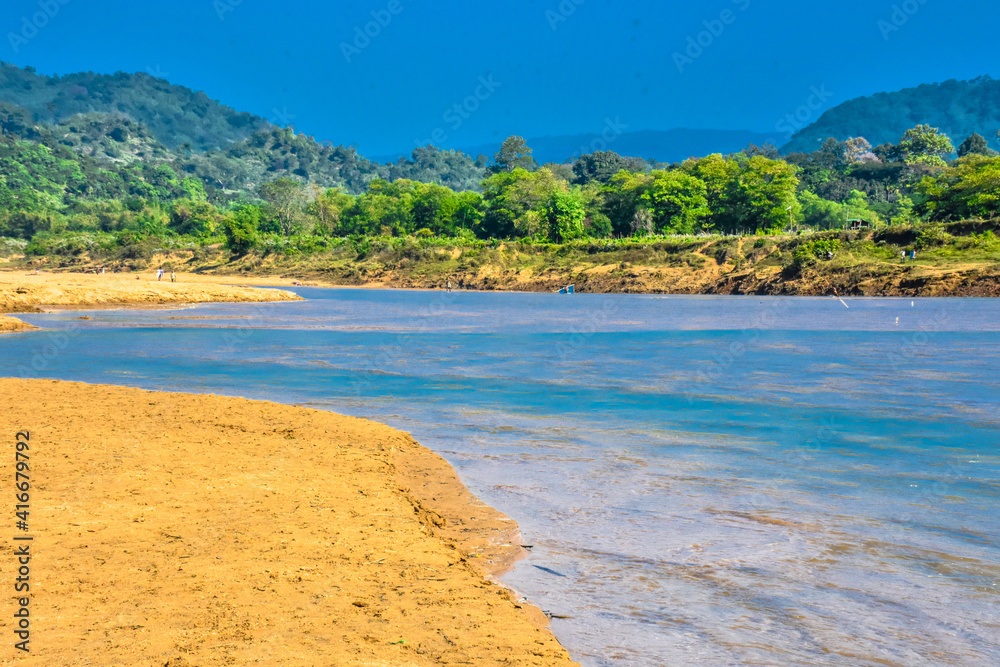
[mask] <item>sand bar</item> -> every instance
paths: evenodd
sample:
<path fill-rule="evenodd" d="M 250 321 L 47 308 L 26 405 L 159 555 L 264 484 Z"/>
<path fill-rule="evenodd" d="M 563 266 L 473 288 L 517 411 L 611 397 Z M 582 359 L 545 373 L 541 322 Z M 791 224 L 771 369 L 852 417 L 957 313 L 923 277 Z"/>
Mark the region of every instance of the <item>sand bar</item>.
<path fill-rule="evenodd" d="M 28 429 L 31 440 L 31 655 L 16 657 L 22 665 L 151 665 L 177 667 L 212 665 L 573 665 L 566 652 L 504 589 L 489 580 L 478 561 L 499 560 L 493 544 L 503 532 L 467 529 L 475 516 L 511 527 L 509 520 L 472 499 L 441 457 L 419 446 L 406 434 L 380 424 L 320 411 L 241 399 L 164 393 L 45 380 L 0 380 L 0 430 L 10 445 L 0 460 L 0 476 L 14 479 L 14 434 Z M 3 664 L 13 660 L 13 593 L 6 594 L 1 621 Z M 9 592 L 15 575 L 11 558 L 0 559 L 0 584 Z"/>
<path fill-rule="evenodd" d="M 239 278 L 203 278 L 190 275 L 178 275 L 178 283 L 170 282 L 169 274 L 162 280 L 157 280 L 155 274 L 107 274 L 103 275 L 43 272 L 37 275 L 32 272 L 0 272 L 0 313 L 36 312 L 45 307 L 81 308 L 86 307 L 147 306 L 207 303 L 214 302 L 253 303 L 302 300 L 298 296 L 288 291 L 237 285 Z M 288 285 L 292 281 L 281 281 Z"/>

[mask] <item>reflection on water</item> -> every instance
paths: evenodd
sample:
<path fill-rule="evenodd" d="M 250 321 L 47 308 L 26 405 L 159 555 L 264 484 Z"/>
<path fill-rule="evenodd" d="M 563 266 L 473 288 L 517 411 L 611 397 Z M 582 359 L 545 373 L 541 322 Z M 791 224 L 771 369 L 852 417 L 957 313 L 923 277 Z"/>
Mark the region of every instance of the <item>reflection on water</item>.
<path fill-rule="evenodd" d="M 302 290 L 309 303 L 199 307 L 184 311 L 96 312 L 83 324 L 73 314 L 23 317 L 61 332 L 4 337 L 0 373 L 134 385 L 154 389 L 214 392 L 298 403 L 376 419 L 404 429 L 449 459 L 477 495 L 517 519 L 533 554 L 504 580 L 557 616 L 552 629 L 585 665 L 941 665 L 1000 665 L 1000 480 L 999 301 L 852 299 L 848 308 L 828 299 L 682 298 Z"/>

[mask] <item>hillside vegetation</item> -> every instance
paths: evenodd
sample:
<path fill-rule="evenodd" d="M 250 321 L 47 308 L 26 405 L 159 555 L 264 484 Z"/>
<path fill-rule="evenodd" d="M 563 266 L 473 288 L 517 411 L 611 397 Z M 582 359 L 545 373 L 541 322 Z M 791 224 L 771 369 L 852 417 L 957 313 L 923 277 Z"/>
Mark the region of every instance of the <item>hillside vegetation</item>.
<path fill-rule="evenodd" d="M 1000 123 L 1000 81 L 985 76 L 971 81 L 954 80 L 853 99 L 825 112 L 817 121 L 796 133 L 788 144 L 781 148 L 784 153 L 811 152 L 829 137 L 845 140 L 851 137 L 864 137 L 873 145 L 893 142 L 909 128 L 919 124 L 926 124 L 937 127 L 950 136 L 963 138 L 978 133 L 991 141 L 994 147 L 1000 147 L 996 141 Z"/>
<path fill-rule="evenodd" d="M 826 277 L 827 283 L 851 289 L 900 289 L 900 285 L 873 278 L 872 270 L 899 277 L 899 252 L 943 253 L 937 266 L 951 266 L 957 258 L 988 262 L 994 239 L 969 235 L 991 233 L 1000 202 L 1000 159 L 980 134 L 954 138 L 924 123 L 907 129 L 892 142 L 873 146 L 865 138 L 827 139 L 815 150 L 780 156 L 775 147 L 750 145 L 734 155 L 713 154 L 666 165 L 602 150 L 581 156 L 571 165 L 539 163 L 522 137 L 508 137 L 491 159 L 425 147 L 391 165 L 372 164 L 350 147 L 324 145 L 291 129 L 264 125 L 225 147 L 198 152 L 188 144 L 171 148 L 150 128 L 131 117 L 90 110 L 41 125 L 29 109 L 0 102 L 0 253 L 26 265 L 71 268 L 104 265 L 129 271 L 178 260 L 197 270 L 295 271 L 350 282 L 383 281 L 422 284 L 451 272 L 468 285 L 508 289 L 546 288 L 571 280 L 599 290 L 782 291 L 817 268 L 849 272 L 848 284 Z M 632 276 L 628 265 L 649 267 Z M 716 250 L 728 243 L 723 260 Z"/>

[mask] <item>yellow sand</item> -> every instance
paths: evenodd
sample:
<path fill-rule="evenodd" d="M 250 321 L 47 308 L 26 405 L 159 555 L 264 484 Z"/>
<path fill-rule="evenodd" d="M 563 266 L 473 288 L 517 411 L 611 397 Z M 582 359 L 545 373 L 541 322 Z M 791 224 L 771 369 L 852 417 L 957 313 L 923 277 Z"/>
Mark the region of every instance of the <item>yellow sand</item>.
<path fill-rule="evenodd" d="M 8 316 L 0 316 L 0 334 L 5 333 L 13 333 L 37 329 L 37 328 L 16 318 Z"/>
<path fill-rule="evenodd" d="M 404 434 L 379 424 L 318 411 L 261 402 L 39 380 L 0 380 L 0 433 L 8 445 L 0 456 L 0 479 L 13 481 L 15 432 L 31 431 L 31 654 L 25 657 L 13 649 L 14 567 L 11 557 L 0 558 L 0 585 L 6 592 L 0 620 L 0 663 L 38 666 L 89 665 L 209 666 L 216 665 L 574 665 L 557 641 L 474 564 L 490 561 L 496 570 L 517 548 L 489 543 L 517 537 L 511 521 L 471 498 L 448 465 Z M 6 480 L 0 508 L 8 514 L 6 544 L 13 536 L 14 496 Z M 487 529 L 467 530 L 481 518 Z"/>
<path fill-rule="evenodd" d="M 218 278 L 201 278 L 189 275 L 179 275 L 176 283 L 170 282 L 168 273 L 163 280 L 157 280 L 155 274 L 109 274 L 101 275 L 64 273 L 0 272 L 0 313 L 34 312 L 43 306 L 74 307 L 141 306 L 217 302 L 264 302 L 302 300 L 298 296 L 288 291 L 228 285 Z M 228 278 L 227 283 L 239 282 L 234 278 Z"/>

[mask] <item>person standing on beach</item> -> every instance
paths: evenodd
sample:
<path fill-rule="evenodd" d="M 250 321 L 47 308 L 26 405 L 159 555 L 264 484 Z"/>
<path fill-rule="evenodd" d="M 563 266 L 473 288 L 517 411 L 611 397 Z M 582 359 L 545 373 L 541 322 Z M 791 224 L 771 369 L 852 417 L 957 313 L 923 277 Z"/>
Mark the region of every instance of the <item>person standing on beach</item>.
<path fill-rule="evenodd" d="M 176 283 L 176 276 L 175 272 L 172 271 L 171 274 L 171 281 L 172 283 Z"/>
<path fill-rule="evenodd" d="M 164 269 L 160 268 L 157 273 L 157 281 L 161 281 L 164 274 Z"/>
<path fill-rule="evenodd" d="M 447 283 L 447 291 L 450 292 L 452 291 L 452 284 L 450 280 L 448 280 Z"/>

